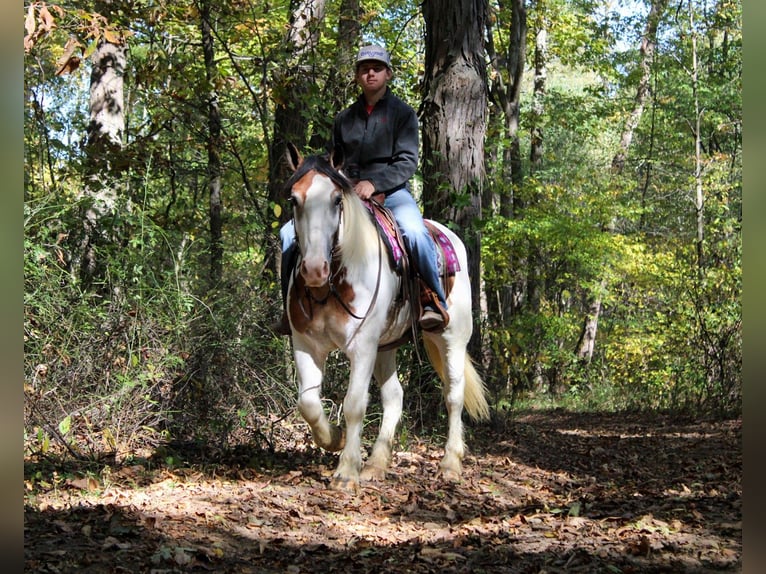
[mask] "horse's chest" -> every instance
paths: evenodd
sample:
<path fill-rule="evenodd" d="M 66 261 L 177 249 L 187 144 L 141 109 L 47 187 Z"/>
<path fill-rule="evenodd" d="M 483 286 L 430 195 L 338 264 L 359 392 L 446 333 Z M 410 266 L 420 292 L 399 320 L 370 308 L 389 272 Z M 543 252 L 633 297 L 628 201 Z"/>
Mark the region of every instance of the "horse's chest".
<path fill-rule="evenodd" d="M 290 320 L 294 331 L 316 338 L 320 337 L 330 339 L 339 346 L 349 343 L 349 339 L 362 335 L 379 340 L 381 344 L 398 339 L 407 328 L 409 317 L 408 310 L 399 296 L 396 282 L 383 281 L 376 286 L 367 286 L 360 290 L 341 280 L 321 289 L 307 289 L 300 278 L 291 289 L 289 297 Z"/>
<path fill-rule="evenodd" d="M 336 331 L 343 331 L 350 316 L 337 296 L 331 294 L 330 290 L 300 289 L 294 289 L 290 298 L 290 318 L 293 329 L 301 333 L 314 334 Z"/>

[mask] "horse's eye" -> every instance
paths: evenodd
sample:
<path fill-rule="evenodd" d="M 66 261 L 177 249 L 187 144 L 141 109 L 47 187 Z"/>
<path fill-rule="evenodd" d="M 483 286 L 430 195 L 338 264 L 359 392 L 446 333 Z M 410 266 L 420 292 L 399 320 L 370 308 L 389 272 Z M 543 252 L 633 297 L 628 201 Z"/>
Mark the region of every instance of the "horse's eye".
<path fill-rule="evenodd" d="M 288 203 L 291 207 L 295 207 L 297 205 L 297 201 L 296 197 L 292 195 L 287 198 Z"/>
<path fill-rule="evenodd" d="M 342 201 L 342 195 L 338 194 L 334 199 L 334 204 L 336 207 L 340 205 Z"/>

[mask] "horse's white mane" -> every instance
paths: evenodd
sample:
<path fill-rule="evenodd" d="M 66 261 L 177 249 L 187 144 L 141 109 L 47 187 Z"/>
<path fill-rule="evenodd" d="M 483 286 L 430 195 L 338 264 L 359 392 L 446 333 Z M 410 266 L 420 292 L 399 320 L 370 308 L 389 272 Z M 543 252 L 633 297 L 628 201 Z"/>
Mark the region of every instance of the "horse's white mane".
<path fill-rule="evenodd" d="M 343 217 L 341 235 L 339 243 L 341 257 L 344 263 L 349 266 L 362 265 L 372 258 L 378 259 L 379 255 L 379 244 L 380 238 L 376 227 L 372 221 L 370 212 L 352 190 L 343 193 Z"/>

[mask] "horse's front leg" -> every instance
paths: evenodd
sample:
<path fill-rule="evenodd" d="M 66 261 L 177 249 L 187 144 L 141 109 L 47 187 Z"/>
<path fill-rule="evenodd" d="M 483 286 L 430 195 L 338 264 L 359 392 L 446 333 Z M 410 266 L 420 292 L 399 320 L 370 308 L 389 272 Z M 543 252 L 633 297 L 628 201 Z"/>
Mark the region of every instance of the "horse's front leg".
<path fill-rule="evenodd" d="M 334 474 L 331 486 L 336 489 L 349 490 L 358 490 L 362 464 L 361 447 L 361 440 L 362 428 L 368 400 L 368 389 L 372 374 L 374 360 L 376 353 L 374 348 L 363 352 L 359 352 L 349 357 L 350 363 L 350 372 L 349 385 L 344 400 L 343 406 L 346 425 L 346 441 L 340 456 L 339 464 Z"/>
<path fill-rule="evenodd" d="M 298 408 L 305 421 L 309 424 L 315 444 L 324 449 L 335 452 L 341 450 L 344 445 L 344 436 L 342 430 L 336 425 L 332 425 L 328 421 L 321 402 L 321 392 L 324 369 L 327 354 L 312 353 L 295 345 L 295 362 L 299 384 Z"/>
<path fill-rule="evenodd" d="M 392 450 L 396 428 L 401 417 L 403 398 L 403 391 L 396 371 L 396 350 L 379 353 L 374 370 L 374 376 L 380 387 L 383 415 L 378 436 L 371 453 L 360 476 L 364 480 L 381 480 L 385 478 L 385 473 L 391 462 Z"/>

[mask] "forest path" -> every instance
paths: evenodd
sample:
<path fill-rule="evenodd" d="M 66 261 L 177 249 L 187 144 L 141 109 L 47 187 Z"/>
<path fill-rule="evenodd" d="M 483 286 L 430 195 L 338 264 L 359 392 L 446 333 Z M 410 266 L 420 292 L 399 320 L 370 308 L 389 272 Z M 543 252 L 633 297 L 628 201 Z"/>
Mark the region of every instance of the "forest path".
<path fill-rule="evenodd" d="M 461 484 L 446 483 L 436 476 L 442 445 L 414 439 L 396 454 L 386 482 L 365 484 L 358 494 L 337 493 L 326 488 L 337 457 L 309 447 L 273 453 L 233 453 L 214 462 L 194 460 L 177 468 L 148 463 L 111 467 L 99 477 L 69 478 L 54 487 L 44 480 L 32 480 L 36 464 L 26 460 L 24 537 L 25 572 L 134 573 L 217 572 L 221 573 L 470 572 L 557 573 L 738 572 L 742 566 L 742 451 L 741 420 L 702 422 L 648 414 L 576 414 L 559 411 L 518 413 L 501 428 L 474 428 L 467 436 L 468 450 Z"/>

